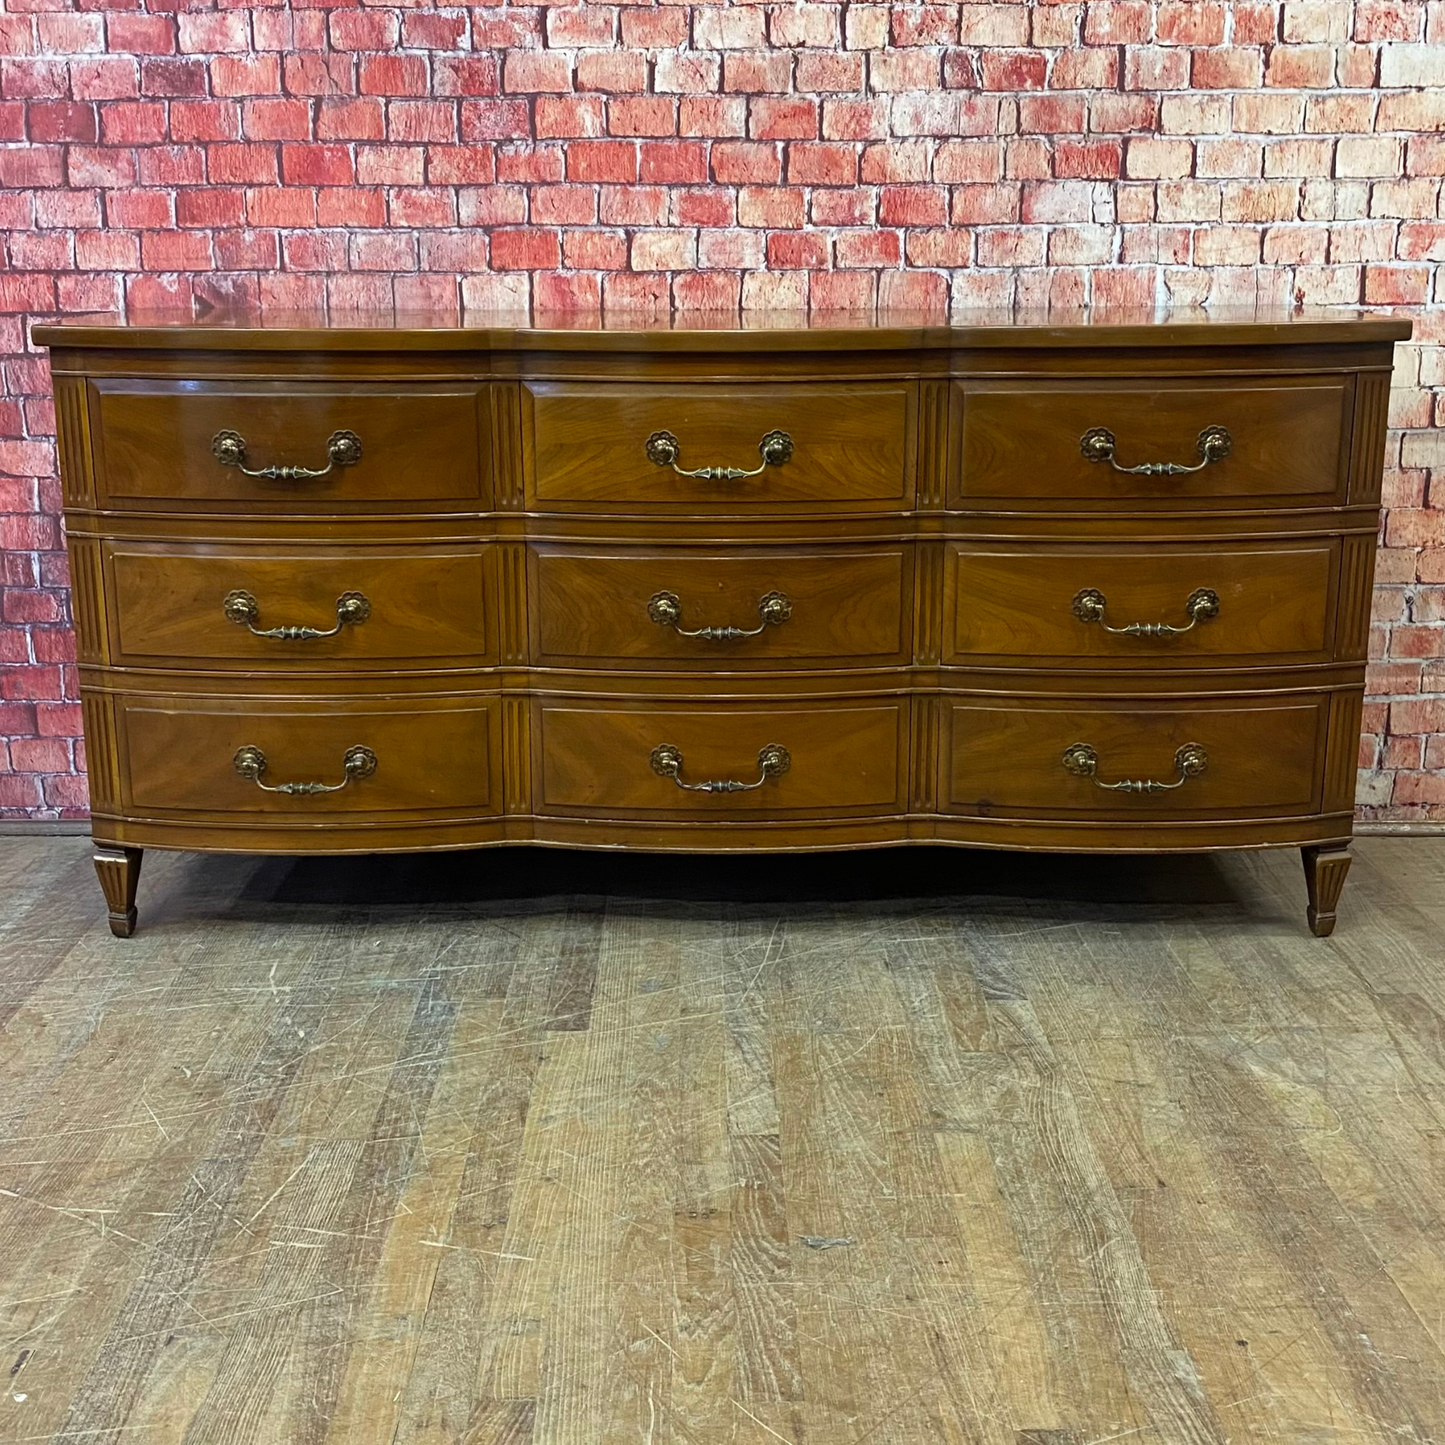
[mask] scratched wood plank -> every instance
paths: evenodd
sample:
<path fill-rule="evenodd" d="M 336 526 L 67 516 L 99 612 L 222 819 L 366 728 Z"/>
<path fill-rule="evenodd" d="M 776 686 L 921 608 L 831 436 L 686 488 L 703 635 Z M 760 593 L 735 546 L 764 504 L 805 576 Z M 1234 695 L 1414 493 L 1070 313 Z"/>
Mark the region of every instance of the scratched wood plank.
<path fill-rule="evenodd" d="M 84 838 L 0 840 L 0 1440 L 153 1445 L 809 1445 L 1192 1445 L 1233 1441 L 1445 1445 L 1445 841 L 1364 839 L 1334 938 L 1304 932 L 1297 858 L 1271 853 L 1176 863 L 1122 859 L 1063 876 L 1046 861 L 864 854 L 809 873 L 787 900 L 776 860 L 730 863 L 724 900 L 708 860 L 675 860 L 663 899 L 646 861 L 609 860 L 600 895 L 584 858 L 533 869 L 155 855 L 147 860 L 141 932 L 122 944 L 107 933 Z"/>

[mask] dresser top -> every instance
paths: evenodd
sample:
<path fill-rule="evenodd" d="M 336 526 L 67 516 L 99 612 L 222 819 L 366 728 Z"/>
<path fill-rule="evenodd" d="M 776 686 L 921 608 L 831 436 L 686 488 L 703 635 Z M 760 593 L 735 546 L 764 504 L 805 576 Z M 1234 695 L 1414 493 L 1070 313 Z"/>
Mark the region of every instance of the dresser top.
<path fill-rule="evenodd" d="M 960 313 L 951 320 L 911 312 L 823 313 L 760 312 L 668 315 L 636 312 L 526 314 L 487 312 L 216 310 L 200 318 L 189 312 L 133 310 L 128 319 L 114 314 L 84 315 L 34 326 L 32 336 L 39 345 L 145 350 L 422 351 L 593 351 L 900 350 L 1034 346 L 1072 348 L 1389 342 L 1409 338 L 1412 323 L 1405 318 L 1342 310 L 1195 309 L 1093 313 L 1074 308 L 1063 310 L 979 310 Z"/>

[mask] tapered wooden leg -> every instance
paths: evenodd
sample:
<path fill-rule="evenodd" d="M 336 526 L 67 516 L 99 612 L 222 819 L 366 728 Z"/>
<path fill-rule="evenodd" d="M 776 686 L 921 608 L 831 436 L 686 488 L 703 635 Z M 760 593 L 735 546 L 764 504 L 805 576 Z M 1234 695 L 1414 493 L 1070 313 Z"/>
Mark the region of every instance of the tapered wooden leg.
<path fill-rule="evenodd" d="M 1308 893 L 1307 919 L 1312 932 L 1319 937 L 1327 937 L 1333 932 L 1336 920 L 1335 910 L 1352 860 L 1348 848 L 1336 846 L 1307 846 L 1301 849 Z"/>
<path fill-rule="evenodd" d="M 111 930 L 117 937 L 130 937 L 134 931 L 137 919 L 135 900 L 143 853 L 141 849 L 95 845 L 94 865 L 109 908 L 109 922 Z"/>

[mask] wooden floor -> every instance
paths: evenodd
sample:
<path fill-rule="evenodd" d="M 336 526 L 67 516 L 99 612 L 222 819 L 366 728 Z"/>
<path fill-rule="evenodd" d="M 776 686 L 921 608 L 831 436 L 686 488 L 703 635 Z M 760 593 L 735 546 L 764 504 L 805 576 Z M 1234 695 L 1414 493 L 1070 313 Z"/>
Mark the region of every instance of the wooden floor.
<path fill-rule="evenodd" d="M 200 1445 L 686 1445 L 965 1445 L 1445 1443 L 1445 840 L 1363 840 L 1332 940 L 1310 938 L 1296 853 L 1172 861 L 1034 859 L 935 851 L 792 860 L 666 860 L 517 851 L 351 863 L 148 855 L 134 940 L 111 938 L 84 838 L 6 838 L 0 850 L 0 1441 Z"/>

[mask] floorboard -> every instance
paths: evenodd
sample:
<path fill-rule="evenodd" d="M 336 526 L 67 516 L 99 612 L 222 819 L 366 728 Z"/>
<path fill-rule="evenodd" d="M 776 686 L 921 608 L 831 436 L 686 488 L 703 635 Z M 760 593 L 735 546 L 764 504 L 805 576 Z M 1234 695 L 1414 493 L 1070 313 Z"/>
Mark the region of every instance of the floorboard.
<path fill-rule="evenodd" d="M 112 939 L 83 837 L 0 837 L 0 1441 L 135 1445 L 1131 1445 L 1445 1445 L 1445 839 L 1361 839 L 1333 938 L 1310 937 L 1297 855 L 1285 852 L 1168 860 L 1011 857 L 940 850 L 788 859 L 666 859 L 517 850 L 426 858 L 286 860 L 151 854 L 134 939 Z"/>

